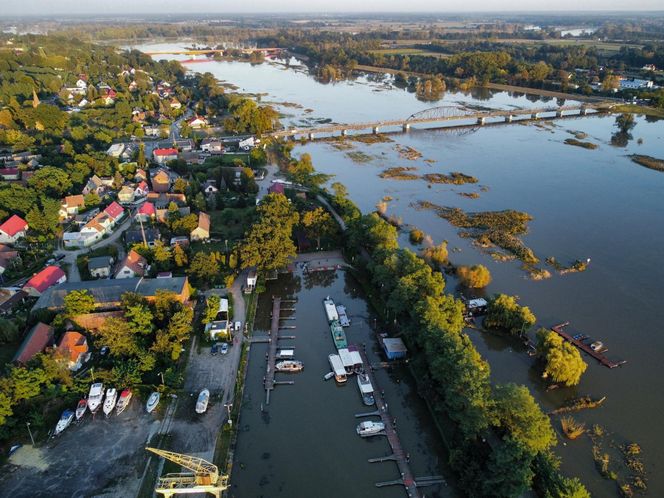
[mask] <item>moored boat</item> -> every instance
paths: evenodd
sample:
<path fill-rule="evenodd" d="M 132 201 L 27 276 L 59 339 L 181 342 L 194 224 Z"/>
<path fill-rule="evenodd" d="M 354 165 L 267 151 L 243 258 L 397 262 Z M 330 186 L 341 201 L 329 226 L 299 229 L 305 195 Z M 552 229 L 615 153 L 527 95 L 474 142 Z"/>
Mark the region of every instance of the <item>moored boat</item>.
<path fill-rule="evenodd" d="M 149 397 L 146 403 L 146 410 L 149 414 L 150 413 L 154 410 L 159 403 L 160 399 L 160 393 L 158 392 L 153 392 Z"/>
<path fill-rule="evenodd" d="M 374 390 L 369 377 L 367 373 L 362 373 L 357 375 L 357 381 L 361 396 L 365 405 L 370 406 L 375 404 L 375 400 L 373 394 Z"/>
<path fill-rule="evenodd" d="M 75 413 L 71 410 L 67 409 L 62 414 L 60 419 L 57 424 L 53 435 L 56 436 L 63 432 L 71 423 L 74 418 Z"/>
<path fill-rule="evenodd" d="M 108 388 L 106 392 L 106 397 L 104 401 L 103 408 L 104 414 L 108 417 L 115 407 L 117 399 L 117 390 L 114 388 Z"/>
<path fill-rule="evenodd" d="M 347 376 L 346 371 L 343 366 L 342 362 L 339 356 L 331 353 L 328 357 L 330 365 L 334 373 L 335 380 L 340 383 L 345 383 L 347 380 Z"/>
<path fill-rule="evenodd" d="M 345 333 L 339 322 L 335 320 L 330 324 L 330 328 L 333 340 L 336 348 L 338 349 L 347 348 L 347 341 Z"/>
<path fill-rule="evenodd" d="M 91 413 L 95 414 L 101 405 L 103 398 L 104 394 L 103 383 L 96 383 L 91 386 L 89 393 L 87 403 Z"/>
<path fill-rule="evenodd" d="M 76 420 L 80 420 L 83 416 L 87 410 L 88 404 L 86 399 L 83 399 L 78 402 L 77 407 L 75 412 L 75 416 Z"/>
<path fill-rule="evenodd" d="M 327 373 L 323 376 L 323 379 L 327 381 L 334 377 L 335 375 L 333 371 L 331 371 Z"/>
<path fill-rule="evenodd" d="M 196 413 L 201 414 L 206 412 L 210 396 L 210 393 L 208 389 L 203 389 L 200 393 L 198 397 L 195 409 Z"/>
<path fill-rule="evenodd" d="M 382 434 L 385 429 L 385 425 L 381 422 L 367 421 L 363 421 L 357 426 L 356 431 L 359 436 L 364 437 L 369 437 Z"/>
<path fill-rule="evenodd" d="M 348 317 L 346 309 L 344 305 L 337 305 L 336 307 L 338 314 L 338 319 L 342 327 L 349 327 L 351 324 L 349 317 Z"/>
<path fill-rule="evenodd" d="M 333 300 L 328 296 L 323 301 L 324 306 L 328 322 L 330 323 L 336 320 L 339 320 L 339 316 L 335 305 Z"/>
<path fill-rule="evenodd" d="M 288 360 L 277 362 L 275 366 L 275 370 L 279 372 L 297 372 L 302 371 L 304 367 L 302 362 L 297 360 Z"/>
<path fill-rule="evenodd" d="M 116 413 L 119 415 L 126 409 L 130 402 L 132 397 L 132 391 L 129 389 L 124 389 L 121 394 L 117 402 L 116 409 Z"/>

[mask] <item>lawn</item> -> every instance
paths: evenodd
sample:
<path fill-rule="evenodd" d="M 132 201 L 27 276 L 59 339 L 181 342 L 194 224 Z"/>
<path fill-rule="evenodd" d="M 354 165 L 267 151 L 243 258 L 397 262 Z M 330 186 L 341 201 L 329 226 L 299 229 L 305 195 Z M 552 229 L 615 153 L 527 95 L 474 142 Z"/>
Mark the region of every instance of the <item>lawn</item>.
<path fill-rule="evenodd" d="M 234 241 L 241 239 L 248 226 L 252 224 L 256 207 L 251 206 L 242 208 L 227 208 L 210 212 L 211 220 L 211 234 L 213 238 L 219 238 L 223 240 Z"/>

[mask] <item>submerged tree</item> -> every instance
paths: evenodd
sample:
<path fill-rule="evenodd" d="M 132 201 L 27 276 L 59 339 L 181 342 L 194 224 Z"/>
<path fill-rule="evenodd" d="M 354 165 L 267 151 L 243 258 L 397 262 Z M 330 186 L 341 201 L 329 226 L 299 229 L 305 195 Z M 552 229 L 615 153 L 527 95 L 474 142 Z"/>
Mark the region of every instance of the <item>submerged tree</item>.
<path fill-rule="evenodd" d="M 514 335 L 521 335 L 536 322 L 536 318 L 529 308 L 518 304 L 515 297 L 502 294 L 498 294 L 489 300 L 487 314 L 484 323 L 486 327 L 491 328 L 505 329 Z"/>
<path fill-rule="evenodd" d="M 544 361 L 544 377 L 550 378 L 555 382 L 563 383 L 568 386 L 577 385 L 580 381 L 581 376 L 585 372 L 587 365 L 576 348 L 571 344 L 567 342 L 555 332 L 541 327 L 536 334 L 537 346 L 537 350 L 540 356 Z"/>
<path fill-rule="evenodd" d="M 488 269 L 482 265 L 475 265 L 470 267 L 466 266 L 462 266 L 457 269 L 457 274 L 464 285 L 471 288 L 482 288 L 487 286 L 491 281 L 491 275 Z"/>

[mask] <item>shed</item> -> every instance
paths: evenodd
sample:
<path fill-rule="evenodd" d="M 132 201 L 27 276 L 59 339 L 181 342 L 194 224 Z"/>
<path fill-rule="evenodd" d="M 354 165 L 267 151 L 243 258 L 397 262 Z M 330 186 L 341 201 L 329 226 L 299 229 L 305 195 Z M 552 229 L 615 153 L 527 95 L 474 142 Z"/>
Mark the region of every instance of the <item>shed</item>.
<path fill-rule="evenodd" d="M 383 337 L 381 341 L 387 358 L 389 360 L 393 360 L 398 359 L 405 358 L 407 354 L 407 349 L 403 341 L 399 338 L 395 338 Z"/>

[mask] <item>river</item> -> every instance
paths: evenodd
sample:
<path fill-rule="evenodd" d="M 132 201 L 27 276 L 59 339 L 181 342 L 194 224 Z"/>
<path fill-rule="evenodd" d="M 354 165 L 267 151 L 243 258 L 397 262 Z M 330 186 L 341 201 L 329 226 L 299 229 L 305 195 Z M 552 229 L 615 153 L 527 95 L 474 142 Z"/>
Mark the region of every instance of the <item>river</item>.
<path fill-rule="evenodd" d="M 394 142 L 371 144 L 353 143 L 352 151 L 336 149 L 331 143 L 317 142 L 297 146 L 294 154 L 311 153 L 316 168 L 347 186 L 351 198 L 365 211 L 370 211 L 386 196 L 392 197 L 387 211 L 431 235 L 434 242 L 449 241 L 450 258 L 454 264 L 485 264 L 494 277 L 485 294 L 500 292 L 516 295 L 537 314 L 538 324 L 548 326 L 568 320 L 574 329 L 603 341 L 610 348 L 607 355 L 628 360 L 625 366 L 611 371 L 587 357 L 588 367 L 579 387 L 547 391 L 532 358 L 523 353 L 519 345 L 500 335 L 468 331 L 481 354 L 490 362 L 493 382 L 513 381 L 527 385 L 546 412 L 559 406 L 567 398 L 583 394 L 608 398 L 603 407 L 574 415 L 589 427 L 596 423 L 604 427 L 603 449 L 612 455 L 611 465 L 623 479 L 629 475 L 613 446 L 635 441 L 641 446 L 648 473 L 648 496 L 664 496 L 664 478 L 657 472 L 658 462 L 664 461 L 664 430 L 660 416 L 664 403 L 660 369 L 664 340 L 664 308 L 660 304 L 664 288 L 664 267 L 659 261 L 664 245 L 663 201 L 664 174 L 635 165 L 627 155 L 635 153 L 663 157 L 664 125 L 638 117 L 627 147 L 611 146 L 610 139 L 615 130 L 613 116 L 563 119 L 547 124 L 513 124 L 455 131 L 419 130 L 389 136 Z M 193 70 L 208 71 L 247 92 L 262 93 L 261 101 L 299 104 L 280 107 L 287 125 L 325 120 L 347 122 L 404 117 L 437 105 L 506 109 L 542 106 L 547 99 L 498 92 L 446 93 L 439 102 L 421 102 L 411 93 L 392 87 L 387 78 L 368 76 L 328 85 L 318 83 L 304 71 L 271 64 L 255 66 L 239 62 L 209 62 L 189 65 Z M 411 205 L 420 199 L 472 211 L 518 209 L 534 216 L 524 241 L 541 260 L 552 255 L 565 265 L 576 259 L 592 258 L 587 272 L 531 281 L 516 262 L 498 263 L 457 235 L 457 229 L 431 211 L 418 211 Z M 292 461 L 275 461 L 275 452 L 265 463 L 257 460 L 262 445 L 290 450 L 292 442 L 298 441 L 301 424 L 316 424 L 321 416 L 339 417 L 353 411 L 344 405 L 332 415 L 316 408 L 304 419 L 288 407 L 298 396 L 299 384 L 277 388 L 268 431 L 257 418 L 257 405 L 260 394 L 254 360 L 246 387 L 253 400 L 241 414 L 253 436 L 239 438 L 238 456 L 247 455 L 246 464 L 271 467 L 271 487 L 289 473 Z M 561 438 L 556 451 L 563 459 L 562 469 L 568 474 L 578 476 L 595 496 L 616 496 L 616 483 L 601 477 L 594 465 L 589 438 L 567 441 L 560 434 L 558 417 L 551 419 Z M 378 173 L 390 166 L 416 167 L 415 173 L 460 171 L 479 178 L 479 185 L 453 186 L 380 179 Z M 564 144 L 571 131 L 585 133 L 599 147 L 594 151 Z M 314 468 L 319 479 L 328 474 L 329 461 L 303 462 L 304 476 Z M 423 157 L 411 161 L 399 155 L 395 145 L 414 147 Z M 312 401 L 320 402 L 324 396 L 317 382 L 320 371 L 312 379 Z M 325 493 L 333 479 L 314 488 L 317 494 Z M 354 161 L 348 152 L 363 152 L 362 162 Z M 368 456 L 360 451 L 351 460 L 365 461 Z M 459 192 L 480 194 L 476 199 L 459 196 Z M 334 462 L 347 462 L 347 454 L 341 452 Z M 346 449 L 344 432 L 334 429 Z M 352 496 L 386 496 L 384 488 L 378 493 Z M 448 290 L 454 290 L 455 282 L 448 278 Z M 407 234 L 402 235 L 402 244 L 408 245 Z"/>

